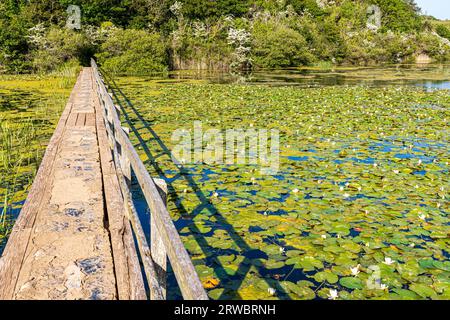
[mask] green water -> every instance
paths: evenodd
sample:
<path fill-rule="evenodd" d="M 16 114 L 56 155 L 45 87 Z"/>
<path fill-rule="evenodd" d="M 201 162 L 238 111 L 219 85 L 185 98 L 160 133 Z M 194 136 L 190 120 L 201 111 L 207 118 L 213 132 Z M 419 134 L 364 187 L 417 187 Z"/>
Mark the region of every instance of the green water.
<path fill-rule="evenodd" d="M 25 200 L 38 168 L 48 142 L 52 135 L 62 110 L 66 103 L 75 80 L 73 72 L 71 77 L 55 76 L 51 77 L 25 76 L 0 76 L 0 252 L 1 252 L 13 225 Z"/>
<path fill-rule="evenodd" d="M 449 181 L 448 168 L 449 158 L 448 126 L 450 100 L 448 90 L 427 90 L 413 82 L 387 86 L 347 85 L 306 88 L 299 86 L 221 83 L 196 79 L 180 79 L 176 81 L 136 78 L 121 78 L 116 82 L 123 94 L 116 90 L 117 97 L 126 108 L 128 123 L 132 130 L 131 137 L 151 174 L 165 179 L 170 187 L 169 210 L 211 299 L 300 299 L 329 298 L 331 289 L 338 290 L 338 299 L 449 299 L 450 287 L 448 196 Z M 202 120 L 204 129 L 259 128 L 280 130 L 280 170 L 274 175 L 263 175 L 257 166 L 189 164 L 178 167 L 173 164 L 170 153 L 174 145 L 170 138 L 174 130 L 184 128 L 192 131 L 195 120 Z M 136 190 L 135 200 L 144 221 L 148 219 L 145 202 Z M 444 79 L 436 80 L 438 84 L 446 83 Z M 369 289 L 368 282 L 378 284 Z M 124 96 L 132 103 L 127 105 Z M 379 278 L 373 270 L 379 270 Z"/>
<path fill-rule="evenodd" d="M 328 299 L 331 289 L 338 291 L 338 299 L 450 299 L 448 171 L 449 154 L 448 127 L 450 100 L 447 88 L 450 77 L 446 66 L 424 68 L 340 69 L 324 72 L 317 70 L 288 70 L 256 73 L 249 76 L 210 75 L 182 72 L 172 74 L 167 78 L 120 78 L 111 86 L 125 109 L 124 117 L 131 130 L 131 137 L 150 173 L 167 181 L 170 193 L 168 208 L 210 297 L 214 299 Z M 19 211 L 45 147 L 57 120 L 68 96 L 71 86 L 64 86 L 57 93 L 47 79 L 37 79 L 31 83 L 7 79 L 0 82 L 1 115 L 13 126 L 31 118 L 33 124 L 13 139 L 20 141 L 1 147 L 2 154 L 15 154 L 2 172 L 2 198 L 8 189 L 8 222 L 12 221 Z M 276 175 L 261 174 L 259 166 L 251 165 L 210 165 L 202 163 L 174 166 L 170 153 L 174 146 L 170 136 L 178 128 L 193 129 L 193 121 L 202 121 L 204 131 L 211 128 L 222 130 L 237 128 L 276 129 L 280 130 L 280 167 Z M 148 234 L 148 214 L 145 201 L 135 185 L 135 201 Z M 17 160 L 24 150 L 37 153 L 23 164 Z M 171 289 L 168 296 L 179 299 L 179 293 Z M 11 181 L 12 176 L 22 179 L 20 183 Z M 175 280 L 172 274 L 169 280 L 172 288 Z M 0 233 L 10 230 L 10 222 Z"/>

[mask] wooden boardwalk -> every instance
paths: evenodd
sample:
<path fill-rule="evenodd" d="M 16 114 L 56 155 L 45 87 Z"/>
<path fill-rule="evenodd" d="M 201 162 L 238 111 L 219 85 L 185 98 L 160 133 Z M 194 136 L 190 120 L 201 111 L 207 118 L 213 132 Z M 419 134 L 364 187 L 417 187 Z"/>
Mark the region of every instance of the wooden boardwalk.
<path fill-rule="evenodd" d="M 165 207 L 165 183 L 149 176 L 127 136 L 127 129 L 120 125 L 120 108 L 114 104 L 93 61 L 91 68 L 83 68 L 48 147 L 30 192 L 0 260 L 0 299 L 108 299 L 139 300 L 148 298 L 158 300 L 166 298 L 166 273 L 168 256 L 184 299 L 208 299 L 197 274 Z M 137 179 L 145 196 L 151 212 L 151 238 L 148 242 L 132 202 L 129 186 L 133 176 Z M 149 286 L 146 291 L 144 278 Z"/>

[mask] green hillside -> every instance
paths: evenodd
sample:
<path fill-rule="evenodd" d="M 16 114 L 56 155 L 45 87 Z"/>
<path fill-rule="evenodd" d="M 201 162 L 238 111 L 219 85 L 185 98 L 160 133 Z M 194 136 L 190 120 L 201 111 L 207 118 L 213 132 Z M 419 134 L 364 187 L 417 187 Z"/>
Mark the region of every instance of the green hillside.
<path fill-rule="evenodd" d="M 87 63 L 90 56 L 96 55 L 102 65 L 111 72 L 126 74 L 147 73 L 182 68 L 220 69 L 281 68 L 305 65 L 329 65 L 334 64 L 367 65 L 385 63 L 402 63 L 413 62 L 418 54 L 425 54 L 438 62 L 450 59 L 450 47 L 447 40 L 450 28 L 422 16 L 413 0 L 182 0 L 53 0 L 49 1 L 33 0 L 3 0 L 0 4 L 0 72 L 13 73 L 36 72 L 48 72 L 59 68 L 64 64 Z M 67 11 L 69 5 L 78 5 L 81 9 L 80 29 L 67 29 L 67 23 L 74 11 Z M 377 11 L 372 5 L 377 6 L 382 17 L 377 28 Z"/>

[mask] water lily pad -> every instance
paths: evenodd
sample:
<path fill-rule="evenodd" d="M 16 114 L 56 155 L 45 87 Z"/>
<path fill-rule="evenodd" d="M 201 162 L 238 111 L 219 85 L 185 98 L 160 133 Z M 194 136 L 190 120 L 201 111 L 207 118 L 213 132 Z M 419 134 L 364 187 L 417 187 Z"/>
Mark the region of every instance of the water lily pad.
<path fill-rule="evenodd" d="M 288 281 L 284 281 L 282 282 L 281 283 L 282 287 L 289 293 L 293 293 L 298 297 L 296 298 L 301 299 L 310 300 L 315 298 L 315 293 L 312 289 L 307 286 L 303 285 L 298 285 L 294 283 Z"/>
<path fill-rule="evenodd" d="M 424 298 L 426 298 L 434 296 L 436 294 L 434 290 L 429 286 L 423 284 L 417 283 L 413 283 L 415 284 L 411 284 L 409 287 L 410 290 L 416 293 L 420 296 Z"/>
<path fill-rule="evenodd" d="M 340 279 L 339 278 L 339 283 L 344 287 L 351 289 L 361 289 L 363 288 L 363 284 L 361 280 L 357 278 L 353 277 L 344 277 Z"/>
<path fill-rule="evenodd" d="M 408 290 L 396 288 L 392 290 L 398 294 L 399 298 L 407 300 L 416 300 L 420 298 L 415 292 Z"/>
<path fill-rule="evenodd" d="M 326 281 L 331 284 L 338 282 L 338 276 L 330 271 L 326 270 L 328 271 L 319 272 L 314 275 L 314 279 L 318 282 L 322 282 Z"/>

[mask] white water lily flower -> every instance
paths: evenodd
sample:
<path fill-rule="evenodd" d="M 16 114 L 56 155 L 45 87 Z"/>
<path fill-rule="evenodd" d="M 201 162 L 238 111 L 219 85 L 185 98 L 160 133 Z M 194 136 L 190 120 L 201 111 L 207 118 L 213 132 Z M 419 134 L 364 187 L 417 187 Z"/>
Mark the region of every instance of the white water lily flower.
<path fill-rule="evenodd" d="M 378 165 L 379 164 L 375 163 L 372 165 L 376 168 Z"/>
<path fill-rule="evenodd" d="M 414 242 L 413 244 L 412 242 L 409 246 L 412 248 L 416 247 L 415 246 Z"/>
<path fill-rule="evenodd" d="M 422 160 L 419 159 L 418 161 L 418 165 L 421 165 L 422 164 Z"/>
<path fill-rule="evenodd" d="M 419 217 L 421 220 L 425 221 L 426 219 L 426 215 L 424 214 L 420 214 Z"/>
<path fill-rule="evenodd" d="M 276 294 L 276 290 L 273 288 L 269 287 L 268 289 L 268 293 L 272 296 L 274 296 Z"/>
<path fill-rule="evenodd" d="M 217 197 L 220 195 L 216 192 L 214 192 L 213 195 L 213 197 Z"/>
<path fill-rule="evenodd" d="M 293 189 L 292 192 L 294 193 L 298 193 L 299 191 L 299 189 Z"/>
<path fill-rule="evenodd" d="M 367 247 L 370 247 L 370 243 L 366 242 L 368 243 L 365 243 L 366 248 Z"/>
<path fill-rule="evenodd" d="M 339 295 L 338 296 L 338 291 L 334 289 L 330 289 L 329 292 L 328 299 L 332 300 L 336 300 L 337 299 Z"/>
<path fill-rule="evenodd" d="M 344 190 L 344 187 L 342 186 L 340 186 L 339 190 L 342 191 Z"/>
<path fill-rule="evenodd" d="M 350 268 L 351 274 L 352 272 L 352 275 L 356 277 L 360 272 L 360 265 L 359 263 L 356 267 L 352 268 Z"/>
<path fill-rule="evenodd" d="M 392 171 L 396 174 L 399 174 L 400 171 L 398 170 L 394 170 Z"/>
<path fill-rule="evenodd" d="M 322 240 L 323 239 L 326 239 L 327 237 L 327 235 L 321 235 Z"/>
<path fill-rule="evenodd" d="M 279 249 L 280 253 L 284 253 L 285 252 L 285 248 L 283 247 L 279 247 Z"/>
<path fill-rule="evenodd" d="M 342 196 L 345 198 L 349 198 L 350 196 L 350 194 L 346 193 Z"/>
<path fill-rule="evenodd" d="M 388 257 L 385 257 L 384 262 L 384 264 L 389 265 L 391 265 L 395 263 L 395 261 Z"/>
<path fill-rule="evenodd" d="M 388 285 L 382 283 L 380 286 L 381 291 L 382 290 L 385 290 L 389 288 L 389 286 L 386 286 Z"/>

